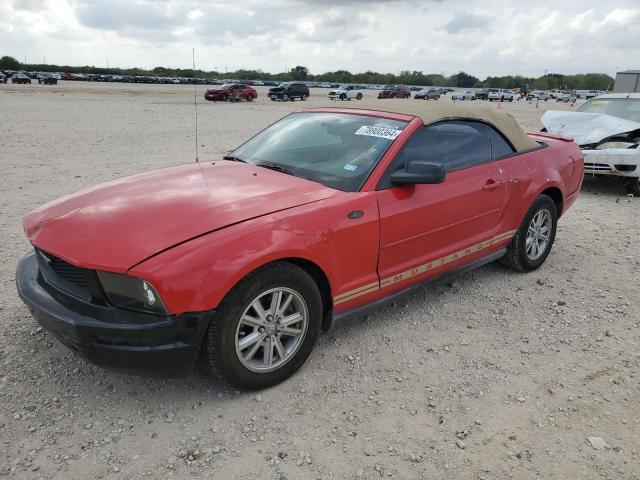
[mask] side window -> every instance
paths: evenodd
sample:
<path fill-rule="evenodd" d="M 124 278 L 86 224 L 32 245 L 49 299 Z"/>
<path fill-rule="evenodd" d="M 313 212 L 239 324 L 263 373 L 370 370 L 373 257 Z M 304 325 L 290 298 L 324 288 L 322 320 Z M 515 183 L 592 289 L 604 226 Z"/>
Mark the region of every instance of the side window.
<path fill-rule="evenodd" d="M 472 121 L 447 121 L 425 126 L 418 130 L 412 135 L 392 162 L 380 183 L 378 189 L 391 188 L 390 175 L 400 169 L 404 169 L 409 162 L 416 161 L 436 162 L 444 164 L 448 173 L 492 161 L 490 127 L 483 123 Z"/>
<path fill-rule="evenodd" d="M 502 135 L 496 131 L 493 127 L 489 127 L 491 140 L 492 159 L 496 159 L 504 157 L 513 154 L 515 151 Z"/>

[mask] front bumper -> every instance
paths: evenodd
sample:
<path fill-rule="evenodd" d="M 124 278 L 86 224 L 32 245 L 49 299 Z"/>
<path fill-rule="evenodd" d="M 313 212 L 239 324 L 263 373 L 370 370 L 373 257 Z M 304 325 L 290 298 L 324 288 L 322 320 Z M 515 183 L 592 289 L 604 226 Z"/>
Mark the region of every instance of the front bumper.
<path fill-rule="evenodd" d="M 73 351 L 94 364 L 135 374 L 168 377 L 187 375 L 194 367 L 203 337 L 213 312 L 201 312 L 170 316 L 163 316 L 129 311 L 106 305 L 96 305 L 59 290 L 45 281 L 39 271 L 36 255 L 32 253 L 21 259 L 17 267 L 16 280 L 18 293 L 33 315 L 37 322 Z"/>
<path fill-rule="evenodd" d="M 224 94 L 216 92 L 216 93 L 205 92 L 204 99 L 212 101 L 222 100 L 224 96 Z"/>
<path fill-rule="evenodd" d="M 627 177 L 640 177 L 640 152 L 636 149 L 611 149 L 595 150 L 582 150 L 584 157 L 584 168 L 585 174 L 590 174 L 609 175 Z"/>

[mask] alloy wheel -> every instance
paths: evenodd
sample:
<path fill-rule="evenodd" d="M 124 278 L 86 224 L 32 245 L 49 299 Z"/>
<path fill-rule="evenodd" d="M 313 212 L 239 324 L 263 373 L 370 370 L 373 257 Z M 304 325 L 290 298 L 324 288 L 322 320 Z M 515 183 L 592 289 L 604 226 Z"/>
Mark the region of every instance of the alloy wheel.
<path fill-rule="evenodd" d="M 307 305 L 302 296 L 294 290 L 283 287 L 278 287 L 262 292 L 251 301 L 245 309 L 236 328 L 235 343 L 235 348 L 239 361 L 248 369 L 255 372 L 270 372 L 281 367 L 294 357 L 304 340 L 309 325 L 309 315 Z"/>
<path fill-rule="evenodd" d="M 551 212 L 546 209 L 540 209 L 533 217 L 528 228 L 526 238 L 526 253 L 528 258 L 533 261 L 539 259 L 545 252 L 549 246 L 552 230 L 552 219 Z"/>

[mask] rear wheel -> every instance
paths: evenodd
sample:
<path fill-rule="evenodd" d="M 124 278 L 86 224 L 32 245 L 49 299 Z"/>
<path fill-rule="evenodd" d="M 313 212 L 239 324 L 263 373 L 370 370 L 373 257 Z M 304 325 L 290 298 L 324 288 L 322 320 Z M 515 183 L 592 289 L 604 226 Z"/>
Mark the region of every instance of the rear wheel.
<path fill-rule="evenodd" d="M 361 100 L 363 98 L 362 93 L 358 93 L 356 97 L 357 100 Z"/>
<path fill-rule="evenodd" d="M 241 389 L 262 389 L 278 384 L 296 372 L 311 353 L 320 331 L 322 316 L 322 303 L 319 291 L 313 279 L 303 269 L 284 262 L 279 262 L 267 266 L 249 275 L 230 292 L 219 307 L 206 335 L 206 361 L 211 370 L 219 374 L 229 383 Z"/>
<path fill-rule="evenodd" d="M 306 94 L 302 94 L 301 96 L 301 100 L 304 101 L 306 101 L 307 97 L 307 95 Z"/>
<path fill-rule="evenodd" d="M 282 98 L 283 98 L 283 101 L 289 101 L 290 99 L 288 94 L 284 94 Z"/>
<path fill-rule="evenodd" d="M 544 263 L 552 247 L 556 233 L 558 213 L 556 205 L 550 197 L 542 194 L 533 202 L 511 242 L 507 247 L 507 252 L 501 260 L 503 264 L 513 269 L 524 272 L 537 269 Z"/>
<path fill-rule="evenodd" d="M 631 177 L 623 180 L 623 184 L 626 191 L 636 197 L 640 197 L 640 178 Z"/>
<path fill-rule="evenodd" d="M 247 100 L 248 102 L 252 102 L 254 98 L 253 95 L 252 96 L 251 94 L 247 96 Z"/>

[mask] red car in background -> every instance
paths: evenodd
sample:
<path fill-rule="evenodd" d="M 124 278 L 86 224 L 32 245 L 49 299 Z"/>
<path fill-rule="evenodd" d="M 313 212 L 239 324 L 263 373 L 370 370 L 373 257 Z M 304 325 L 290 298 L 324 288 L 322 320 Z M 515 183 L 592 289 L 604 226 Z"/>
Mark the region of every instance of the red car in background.
<path fill-rule="evenodd" d="M 583 179 L 583 157 L 576 143 L 565 137 L 542 133 L 525 134 L 512 117 L 490 109 L 429 105 L 398 104 L 395 113 L 359 108 L 321 108 L 292 113 L 265 129 L 222 159 L 161 169 L 115 180 L 51 202 L 25 215 L 24 230 L 35 250 L 19 262 L 16 277 L 18 292 L 40 324 L 74 351 L 96 364 L 141 373 L 180 375 L 190 371 L 200 353 L 209 367 L 238 388 L 253 389 L 274 385 L 292 375 L 309 356 L 321 331 L 329 329 L 333 322 L 393 300 L 420 286 L 499 260 L 517 271 L 531 271 L 541 266 L 553 246 L 558 218 L 575 202 Z"/>
<path fill-rule="evenodd" d="M 410 98 L 411 96 L 410 90 L 408 88 L 400 86 L 386 86 L 383 90 L 378 93 L 378 99 L 395 98 Z"/>
<path fill-rule="evenodd" d="M 224 84 L 218 87 L 208 88 L 204 96 L 205 100 L 216 101 L 226 101 L 236 99 L 244 99 L 248 101 L 252 101 L 257 98 L 257 92 L 253 87 L 243 84 L 229 83 L 231 84 Z"/>

